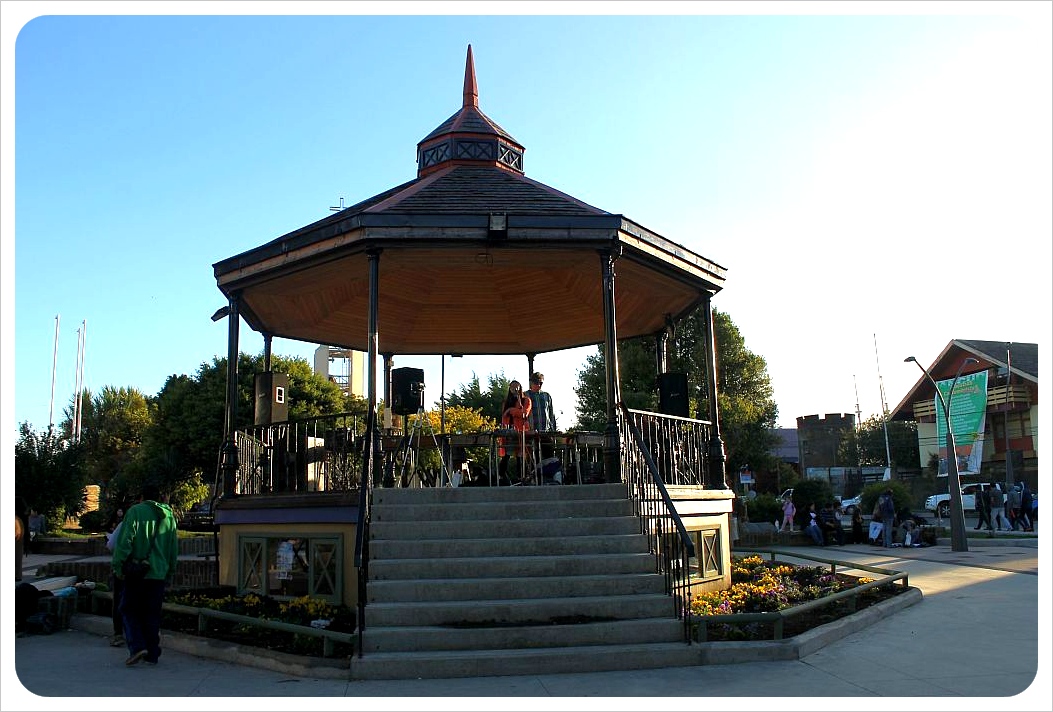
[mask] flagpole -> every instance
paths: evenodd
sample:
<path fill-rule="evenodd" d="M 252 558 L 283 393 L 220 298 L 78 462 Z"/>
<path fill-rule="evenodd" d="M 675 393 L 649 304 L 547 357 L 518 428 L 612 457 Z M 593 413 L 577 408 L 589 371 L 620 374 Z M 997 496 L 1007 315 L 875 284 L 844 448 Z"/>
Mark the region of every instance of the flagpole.
<path fill-rule="evenodd" d="M 54 424 L 54 409 L 55 389 L 57 362 L 57 351 L 59 336 L 60 315 L 56 315 L 55 320 L 55 327 L 53 353 L 53 364 L 51 378 L 51 392 L 49 410 L 49 420 L 48 433 L 49 437 L 53 434 Z"/>

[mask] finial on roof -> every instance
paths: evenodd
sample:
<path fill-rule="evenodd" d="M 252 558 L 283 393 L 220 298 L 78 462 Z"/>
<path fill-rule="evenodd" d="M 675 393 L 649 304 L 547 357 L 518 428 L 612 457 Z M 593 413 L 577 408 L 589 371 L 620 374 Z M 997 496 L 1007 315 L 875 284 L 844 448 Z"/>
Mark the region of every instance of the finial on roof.
<path fill-rule="evenodd" d="M 471 45 L 469 43 L 467 51 L 463 95 L 463 107 L 478 107 L 478 93 Z"/>

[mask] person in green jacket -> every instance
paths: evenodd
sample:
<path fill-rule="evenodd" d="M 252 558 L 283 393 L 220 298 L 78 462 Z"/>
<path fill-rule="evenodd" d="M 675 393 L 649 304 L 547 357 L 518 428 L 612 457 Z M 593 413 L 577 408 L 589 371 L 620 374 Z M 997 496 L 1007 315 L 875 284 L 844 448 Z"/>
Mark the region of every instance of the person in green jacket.
<path fill-rule="evenodd" d="M 148 483 L 143 485 L 140 502 L 129 508 L 125 515 L 114 549 L 111 563 L 114 574 L 124 582 L 123 592 L 118 603 L 123 620 L 124 636 L 130 653 L 124 664 L 131 666 L 143 661 L 149 664 L 156 664 L 160 655 L 160 622 L 165 589 L 175 573 L 178 557 L 177 524 L 170 507 L 160 501 L 158 486 Z M 148 568 L 143 575 L 136 576 L 126 564 L 131 561 L 147 561 Z"/>

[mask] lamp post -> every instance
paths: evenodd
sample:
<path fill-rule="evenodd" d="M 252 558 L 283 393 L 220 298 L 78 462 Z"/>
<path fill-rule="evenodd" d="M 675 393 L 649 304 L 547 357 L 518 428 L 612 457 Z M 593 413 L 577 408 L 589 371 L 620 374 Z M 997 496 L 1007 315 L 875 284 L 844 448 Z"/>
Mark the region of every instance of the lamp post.
<path fill-rule="evenodd" d="M 950 417 L 950 405 L 956 383 L 966 365 L 979 363 L 977 359 L 970 357 L 966 358 L 959 367 L 953 379 L 946 400 L 943 396 L 931 374 L 913 356 L 909 356 L 903 362 L 914 362 L 922 371 L 932 384 L 943 408 L 946 431 L 946 444 L 948 468 L 948 486 L 951 509 L 951 550 L 957 552 L 964 552 L 968 549 L 957 457 Z"/>

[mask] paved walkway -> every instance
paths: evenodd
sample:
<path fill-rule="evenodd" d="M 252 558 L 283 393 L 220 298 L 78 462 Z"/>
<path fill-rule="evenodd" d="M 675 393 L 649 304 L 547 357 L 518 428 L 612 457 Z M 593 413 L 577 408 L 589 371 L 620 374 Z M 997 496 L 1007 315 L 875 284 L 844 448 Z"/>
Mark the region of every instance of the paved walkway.
<path fill-rule="evenodd" d="M 862 545 L 830 547 L 821 552 L 829 557 L 908 571 L 910 583 L 923 591 L 925 600 L 800 660 L 606 673 L 395 681 L 353 681 L 299 677 L 167 651 L 157 667 L 124 667 L 125 649 L 108 647 L 103 637 L 76 629 L 48 636 L 30 635 L 15 639 L 12 656 L 4 654 L 3 709 L 147 709 L 152 705 L 138 696 L 257 698 L 266 697 L 347 697 L 372 698 L 355 706 L 371 709 L 421 709 L 418 697 L 459 698 L 457 709 L 495 709 L 492 698 L 603 697 L 602 709 L 640 709 L 639 697 L 727 698 L 705 700 L 707 709 L 844 709 L 828 698 L 848 697 L 852 710 L 888 709 L 898 703 L 874 698 L 945 698 L 899 703 L 899 709 L 1051 710 L 1053 702 L 1048 672 L 1036 679 L 1038 669 L 1050 670 L 1050 592 L 1048 572 L 1040 574 L 1038 540 L 971 545 L 969 552 L 951 552 L 949 546 L 888 550 Z M 219 703 L 226 709 L 271 709 L 264 700 L 246 699 Z M 504 708 L 531 709 L 530 702 L 500 701 Z M 787 553 L 818 553 L 815 547 L 785 549 Z M 26 571 L 42 562 L 31 557 L 26 562 Z M 42 701 L 32 695 L 76 699 Z M 565 701 L 557 707 L 578 706 L 586 703 Z M 1010 700 L 975 699 L 1019 695 Z"/>

